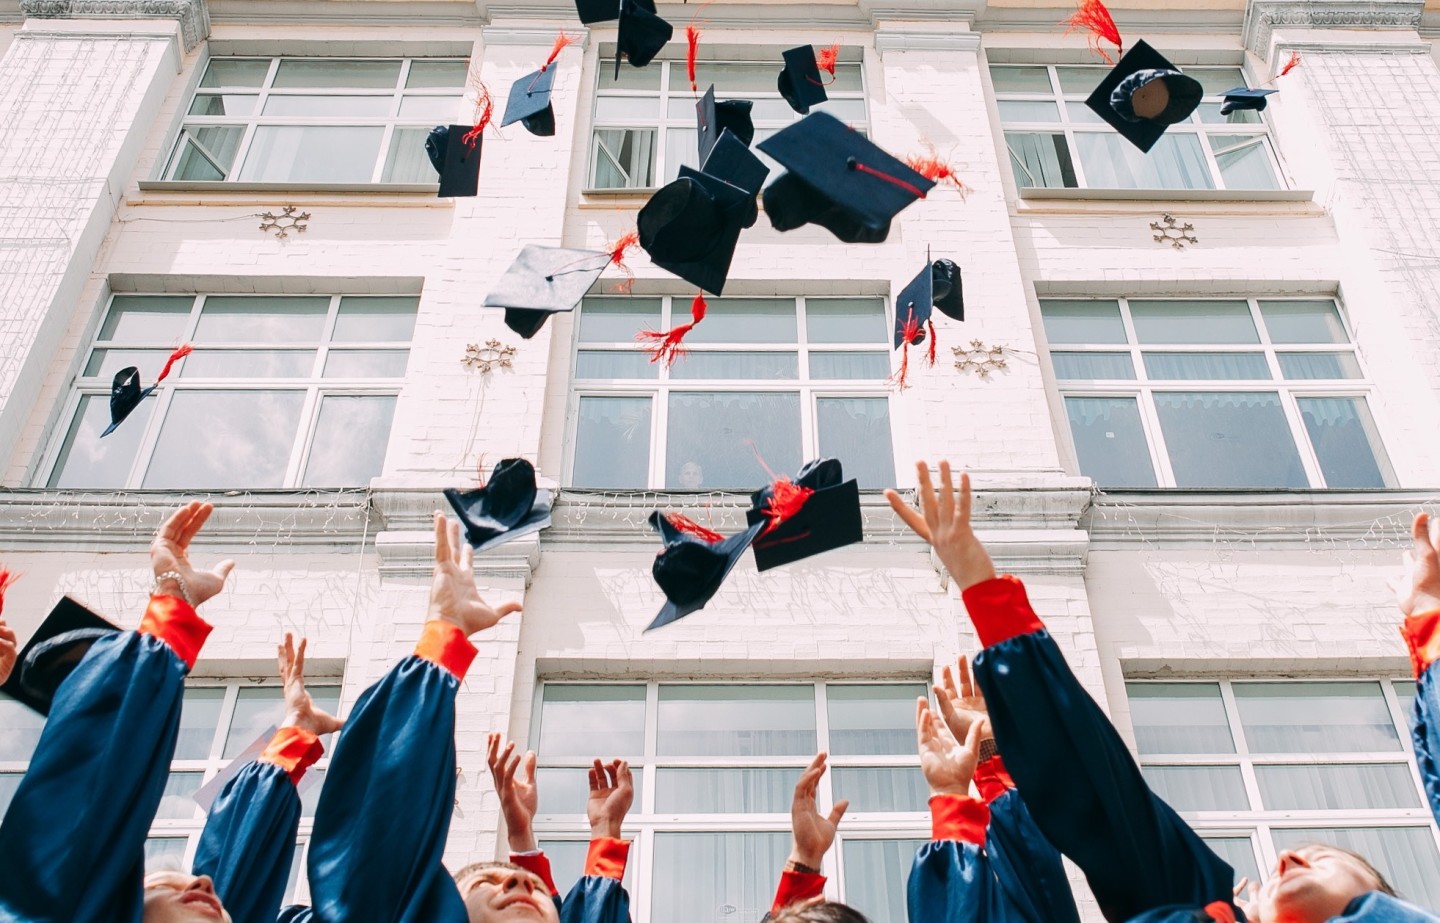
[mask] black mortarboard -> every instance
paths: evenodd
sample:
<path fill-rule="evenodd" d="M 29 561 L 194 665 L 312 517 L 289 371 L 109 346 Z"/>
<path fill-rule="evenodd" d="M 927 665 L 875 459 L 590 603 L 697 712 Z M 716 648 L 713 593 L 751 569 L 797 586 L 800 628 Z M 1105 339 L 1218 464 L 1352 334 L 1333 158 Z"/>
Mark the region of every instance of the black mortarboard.
<path fill-rule="evenodd" d="M 669 41 L 673 35 L 673 26 L 657 15 L 653 0 L 621 0 L 619 16 L 615 64 L 615 75 L 618 80 L 622 54 L 636 67 L 645 67 Z"/>
<path fill-rule="evenodd" d="M 575 0 L 576 7 L 578 16 L 581 22 L 588 25 L 600 22 L 612 21 L 619 18 L 620 0 Z"/>
<path fill-rule="evenodd" d="M 863 540 L 863 527 L 857 480 L 843 481 L 841 462 L 832 458 L 810 461 L 801 470 L 793 483 L 772 484 L 752 494 L 752 509 L 747 512 L 747 521 L 752 524 L 772 522 L 752 544 L 757 570 L 763 571 Z M 796 487 L 814 491 L 802 500 L 795 492 Z"/>
<path fill-rule="evenodd" d="M 927 264 L 896 298 L 893 338 L 893 347 L 899 349 L 902 345 L 923 343 L 925 335 L 924 325 L 930 320 L 934 305 L 934 264 Z"/>
<path fill-rule="evenodd" d="M 723 131 L 707 155 L 702 161 L 701 172 L 723 180 L 746 191 L 753 203 L 770 172 L 770 168 L 740 139 L 727 129 Z M 754 210 L 744 227 L 752 226 L 758 214 L 758 210 Z"/>
<path fill-rule="evenodd" d="M 666 602 L 645 632 L 678 620 L 704 607 L 713 596 L 763 527 L 763 523 L 755 523 L 733 536 L 723 537 L 697 526 L 682 517 L 654 511 L 648 520 L 660 535 L 666 547 L 653 562 L 652 575 L 666 597 Z"/>
<path fill-rule="evenodd" d="M 440 176 L 439 197 L 472 197 L 477 195 L 483 137 L 477 134 L 472 145 L 463 139 L 472 131 L 473 125 L 452 125 L 435 126 L 427 137 L 425 144 L 427 153 Z"/>
<path fill-rule="evenodd" d="M 936 184 L 827 113 L 815 112 L 756 145 L 789 170 L 764 190 L 763 203 L 774 228 L 784 232 L 812 222 L 826 228 L 844 243 L 876 243 L 886 239 L 893 216 L 930 191 Z"/>
<path fill-rule="evenodd" d="M 60 685 L 81 661 L 95 640 L 120 631 L 118 627 L 70 597 L 65 595 L 55 606 L 20 652 L 13 673 L 0 690 L 43 715 L 48 715 L 54 697 Z"/>
<path fill-rule="evenodd" d="M 1224 92 L 1224 97 L 1220 111 L 1220 115 L 1224 116 L 1235 110 L 1248 110 L 1263 111 L 1266 107 L 1268 101 L 1266 97 L 1279 91 L 1274 89 L 1258 88 L 1248 88 L 1243 86 L 1230 89 Z"/>
<path fill-rule="evenodd" d="M 612 261 L 611 254 L 599 251 L 546 247 L 531 244 L 525 246 L 485 298 L 483 306 L 506 308 L 506 325 L 526 339 L 533 337 L 552 313 L 573 311 L 590 288 Z"/>
<path fill-rule="evenodd" d="M 496 465 L 488 482 L 478 489 L 463 492 L 448 487 L 443 493 L 465 527 L 468 540 L 476 551 L 482 551 L 504 542 L 548 527 L 551 523 L 552 494 L 549 490 L 537 489 L 533 465 L 523 458 L 503 459 Z"/>
<path fill-rule="evenodd" d="M 677 179 L 658 190 L 636 216 L 641 247 L 647 251 L 655 265 L 715 295 L 721 295 L 740 232 L 753 223 L 757 215 L 754 193 L 724 180 L 682 165 Z"/>
<path fill-rule="evenodd" d="M 713 83 L 696 105 L 699 146 L 698 150 L 700 162 L 703 164 L 723 132 L 728 130 L 746 147 L 754 140 L 754 130 L 751 112 L 754 102 L 743 99 L 716 101 Z"/>
<path fill-rule="evenodd" d="M 1199 82 L 1183 73 L 1143 40 L 1139 40 L 1120 60 L 1086 100 L 1086 105 L 1142 151 L 1149 152 L 1168 126 L 1187 119 L 1203 98 L 1203 88 Z"/>
<path fill-rule="evenodd" d="M 539 71 L 526 75 L 515 82 L 511 87 L 501 127 L 520 121 L 529 132 L 537 136 L 546 137 L 555 135 L 554 112 L 551 103 L 551 94 L 557 68 L 548 64 Z"/>
<path fill-rule="evenodd" d="M 785 63 L 777 82 L 778 90 L 794 111 L 803 115 L 808 113 L 811 106 L 824 102 L 829 98 L 821 79 L 814 48 L 811 44 L 788 49 L 782 53 Z"/>
<path fill-rule="evenodd" d="M 111 422 L 101 434 L 102 438 L 115 430 L 156 388 L 169 374 L 175 362 L 192 352 L 191 346 L 185 345 L 174 351 L 167 359 L 154 384 L 142 389 L 139 383 L 139 371 L 137 367 L 126 367 L 116 372 L 112 379 L 110 402 Z"/>

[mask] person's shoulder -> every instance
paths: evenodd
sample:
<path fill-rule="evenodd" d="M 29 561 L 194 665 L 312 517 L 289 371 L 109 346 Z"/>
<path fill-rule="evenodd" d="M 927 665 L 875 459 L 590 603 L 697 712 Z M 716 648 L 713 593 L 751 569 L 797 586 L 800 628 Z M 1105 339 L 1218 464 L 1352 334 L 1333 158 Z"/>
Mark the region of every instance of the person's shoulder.
<path fill-rule="evenodd" d="M 1331 923 L 1424 923 L 1440 923 L 1440 916 L 1411 903 L 1378 891 L 1373 891 L 1352 900 L 1341 915 L 1332 919 Z"/>

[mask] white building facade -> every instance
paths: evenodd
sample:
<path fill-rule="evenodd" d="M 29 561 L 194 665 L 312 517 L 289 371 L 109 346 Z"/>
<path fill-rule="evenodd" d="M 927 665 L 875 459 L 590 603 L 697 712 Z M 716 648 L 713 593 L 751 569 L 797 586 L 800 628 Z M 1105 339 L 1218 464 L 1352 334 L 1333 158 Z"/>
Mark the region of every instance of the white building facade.
<path fill-rule="evenodd" d="M 814 226 L 779 235 L 762 219 L 742 236 L 726 289 L 671 370 L 648 363 L 633 333 L 686 319 L 693 290 L 635 252 L 579 307 L 522 341 L 482 299 L 524 243 L 603 249 L 631 228 L 649 193 L 696 156 L 683 33 L 648 68 L 613 71 L 614 24 L 582 28 L 567 1 L 514 6 L 445 0 L 0 1 L 0 562 L 21 574 L 5 610 L 24 638 L 65 592 L 118 619 L 139 611 L 150 585 L 144 549 L 166 510 L 193 496 L 218 505 L 198 554 L 239 559 L 232 585 L 204 613 L 217 626 L 193 679 L 169 795 L 152 831 L 152 856 L 187 863 L 205 818 L 188 796 L 279 716 L 273 647 L 285 630 L 310 636 L 312 686 L 342 712 L 412 644 L 424 619 L 432 509 L 503 457 L 525 456 L 559 492 L 552 529 L 477 557 L 481 586 L 526 608 L 485 637 L 460 695 L 460 785 L 447 863 L 495 856 L 505 841 L 484 761 L 485 733 L 497 729 L 541 753 L 541 838 L 567 885 L 585 848 L 584 765 L 621 755 L 640 768 L 628 881 L 636 923 L 759 919 L 787 852 L 790 787 L 816 749 L 833 755 L 821 799 L 853 802 L 827 866 L 830 893 L 885 923 L 904 919 L 904 874 L 930 826 L 910 728 L 915 695 L 976 642 L 954 587 L 887 508 L 880 487 L 914 488 L 913 461 L 947 459 L 973 472 L 981 528 L 1002 569 L 1018 574 L 1079 675 L 1135 747 L 1153 785 L 1252 880 L 1288 845 L 1318 838 L 1365 851 L 1413 900 L 1440 907 L 1440 841 L 1409 759 L 1407 667 L 1390 589 L 1410 517 L 1436 500 L 1440 460 L 1440 1 L 1197 0 L 1111 4 L 1127 43 L 1142 37 L 1205 84 L 1202 108 L 1143 158 L 1082 106 L 1106 65 L 1060 22 L 1073 8 L 1028 0 L 662 4 L 677 33 L 700 16 L 699 89 L 753 100 L 760 138 L 797 119 L 773 88 L 784 48 L 841 45 L 827 109 L 899 156 L 936 152 L 963 179 L 905 210 L 882 245 L 844 245 Z M 648 512 L 665 508 L 731 532 L 766 476 L 755 452 L 779 473 L 834 455 L 864 488 L 866 542 L 760 575 L 747 559 L 704 611 L 644 634 L 659 605 Z M 440 199 L 421 143 L 432 124 L 470 121 L 480 83 L 497 98 L 542 64 L 560 30 L 579 40 L 556 59 L 555 136 L 488 130 L 476 198 Z M 908 390 L 891 385 L 893 297 L 932 257 L 955 259 L 964 274 L 965 322 L 939 318 L 936 366 L 911 349 Z M 171 349 L 188 341 L 196 351 L 103 442 L 113 371 L 134 364 L 149 385 Z M 22 775 L 39 725 L 0 701 L 0 802 Z M 1268 83 L 1295 51 L 1302 57 L 1263 113 L 1218 114 L 1225 88 Z"/>

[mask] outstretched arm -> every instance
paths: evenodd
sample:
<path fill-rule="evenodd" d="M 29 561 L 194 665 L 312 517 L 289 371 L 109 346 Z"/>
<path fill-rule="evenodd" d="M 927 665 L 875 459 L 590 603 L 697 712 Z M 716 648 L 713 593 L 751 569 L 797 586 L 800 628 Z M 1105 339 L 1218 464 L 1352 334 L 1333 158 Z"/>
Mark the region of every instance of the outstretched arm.
<path fill-rule="evenodd" d="M 1440 677 L 1434 664 L 1440 657 L 1440 521 L 1433 522 L 1426 513 L 1415 516 L 1412 528 L 1412 549 L 1405 554 L 1407 573 L 1397 586 L 1398 601 L 1404 618 L 1402 633 L 1409 649 L 1417 681 L 1417 694 L 1412 715 L 1412 736 L 1417 762 L 1433 814 L 1440 820 Z"/>
<path fill-rule="evenodd" d="M 770 914 L 778 914 L 784 907 L 821 900 L 827 878 L 820 872 L 824 857 L 834 843 L 839 823 L 850 805 L 847 799 L 835 803 L 828 815 L 819 813 L 816 799 L 819 783 L 827 769 L 827 754 L 820 751 L 803 771 L 795 787 L 791 807 L 792 833 L 792 849 L 781 875 Z"/>
<path fill-rule="evenodd" d="M 559 904 L 559 893 L 554 881 L 548 857 L 540 850 L 533 831 L 533 818 L 538 809 L 538 791 L 535 771 L 537 756 L 534 751 L 528 751 L 522 756 L 517 753 L 514 742 L 504 742 L 502 735 L 492 732 L 487 737 L 487 759 L 505 822 L 511 863 L 529 870 L 544 881 L 552 897 Z"/>
<path fill-rule="evenodd" d="M 587 801 L 587 815 L 591 828 L 591 839 L 582 878 L 569 891 L 562 902 L 561 923 L 629 923 L 629 898 L 622 885 L 631 841 L 622 839 L 622 825 L 634 799 L 633 775 L 627 761 L 617 759 L 605 764 L 597 758 L 588 772 L 589 794 Z"/>

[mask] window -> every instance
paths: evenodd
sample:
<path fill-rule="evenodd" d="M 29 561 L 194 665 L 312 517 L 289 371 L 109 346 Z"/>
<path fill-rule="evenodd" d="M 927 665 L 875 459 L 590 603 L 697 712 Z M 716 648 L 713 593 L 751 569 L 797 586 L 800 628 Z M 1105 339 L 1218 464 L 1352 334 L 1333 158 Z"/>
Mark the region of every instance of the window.
<path fill-rule="evenodd" d="M 1154 790 L 1177 810 L 1240 875 L 1258 882 L 1273 871 L 1279 850 L 1317 841 L 1362 853 L 1410 900 L 1427 907 L 1440 903 L 1440 858 L 1436 832 L 1411 755 L 1407 716 L 1416 690 L 1411 680 L 1348 680 L 1338 681 L 1130 682 L 1127 689 L 1143 773 Z"/>
<path fill-rule="evenodd" d="M 681 920 L 757 920 L 767 911 L 790 846 L 789 808 L 797 775 L 819 749 L 829 751 L 831 768 L 821 781 L 818 802 L 826 812 L 836 799 L 852 801 L 825 870 L 839 896 L 878 923 L 904 923 L 906 879 L 917 848 L 929 839 L 928 789 L 918 766 L 911 726 L 915 698 L 927 692 L 924 682 L 882 684 L 545 684 L 532 740 L 540 758 L 537 836 L 551 858 L 562 891 L 580 875 L 589 829 L 584 816 L 586 768 L 594 758 L 628 758 L 636 778 L 636 799 L 626 824 L 626 835 L 636 837 L 626 878 L 638 922 Z"/>
<path fill-rule="evenodd" d="M 1384 488 L 1395 483 L 1368 404 L 1369 387 L 1335 301 L 1330 299 L 1250 300 L 1049 300 L 1041 300 L 1043 321 L 1082 473 L 1104 488 Z"/>
<path fill-rule="evenodd" d="M 1142 153 L 1085 105 L 1085 100 L 1109 70 L 1099 66 L 994 66 L 989 68 L 1011 165 L 1017 187 L 1076 187 L 1106 189 L 1211 189 L 1271 190 L 1285 188 L 1262 113 L 1247 109 L 1220 116 L 1223 91 L 1247 83 L 1239 67 L 1189 67 L 1184 72 L 1202 82 L 1206 97 L 1188 121 L 1172 125 L 1149 153 Z"/>
<path fill-rule="evenodd" d="M 209 60 L 162 176 L 176 181 L 363 184 L 378 183 L 435 183 L 437 179 L 424 150 L 424 139 L 434 124 L 452 122 L 459 116 L 468 67 L 466 60 L 434 59 L 245 58 L 220 57 Z"/>
<path fill-rule="evenodd" d="M 667 369 L 651 361 L 634 340 L 639 329 L 666 329 L 689 317 L 691 297 L 587 297 L 580 312 L 575 370 L 571 486 L 601 488 L 752 489 L 768 479 L 756 453 L 777 473 L 797 471 L 806 460 L 821 456 L 843 457 L 846 475 L 867 489 L 888 486 L 895 481 L 888 394 L 890 327 L 882 298 L 727 298 L 710 300 L 705 320 L 684 338 L 688 352 Z"/>
<path fill-rule="evenodd" d="M 170 489 L 363 486 L 381 472 L 398 392 L 403 382 L 418 305 L 418 296 L 236 296 L 114 295 L 81 373 L 63 439 L 48 482 L 50 487 Z M 142 388 L 153 384 L 170 351 L 179 343 L 193 343 L 194 351 L 109 437 L 99 437 L 110 421 L 109 394 L 114 372 L 133 365 L 140 370 Z"/>
<path fill-rule="evenodd" d="M 223 684 L 209 684 L 199 681 L 186 684 L 179 734 L 166 788 L 145 845 L 147 869 L 189 868 L 205 822 L 205 813 L 193 799 L 198 789 L 282 720 L 284 709 L 282 688 L 237 681 Z M 0 818 L 8 808 L 38 741 L 46 719 L 8 697 L 0 694 Z M 300 786 L 302 815 L 286 900 L 303 900 L 306 896 L 298 890 L 304 852 L 333 742 L 333 735 L 321 738 L 328 754 L 308 770 Z M 317 706 L 333 714 L 338 711 L 340 687 L 313 681 L 307 686 Z"/>
<path fill-rule="evenodd" d="M 601 66 L 595 103 L 588 187 L 592 189 L 645 189 L 663 185 L 677 177 L 680 164 L 699 168 L 695 105 L 698 99 L 691 91 L 684 61 L 656 61 L 644 69 L 623 67 L 618 81 L 611 66 Z M 777 92 L 777 79 L 781 69 L 777 50 L 774 63 L 731 63 L 699 61 L 696 78 L 702 92 L 713 81 L 718 99 L 741 98 L 754 101 L 752 113 L 757 143 L 801 118 Z M 860 61 L 847 58 L 843 48 L 834 81 L 825 87 L 829 100 L 818 107 L 863 133 L 868 129 Z M 778 166 L 756 150 L 773 172 Z M 601 62 L 608 59 L 602 48 Z"/>

